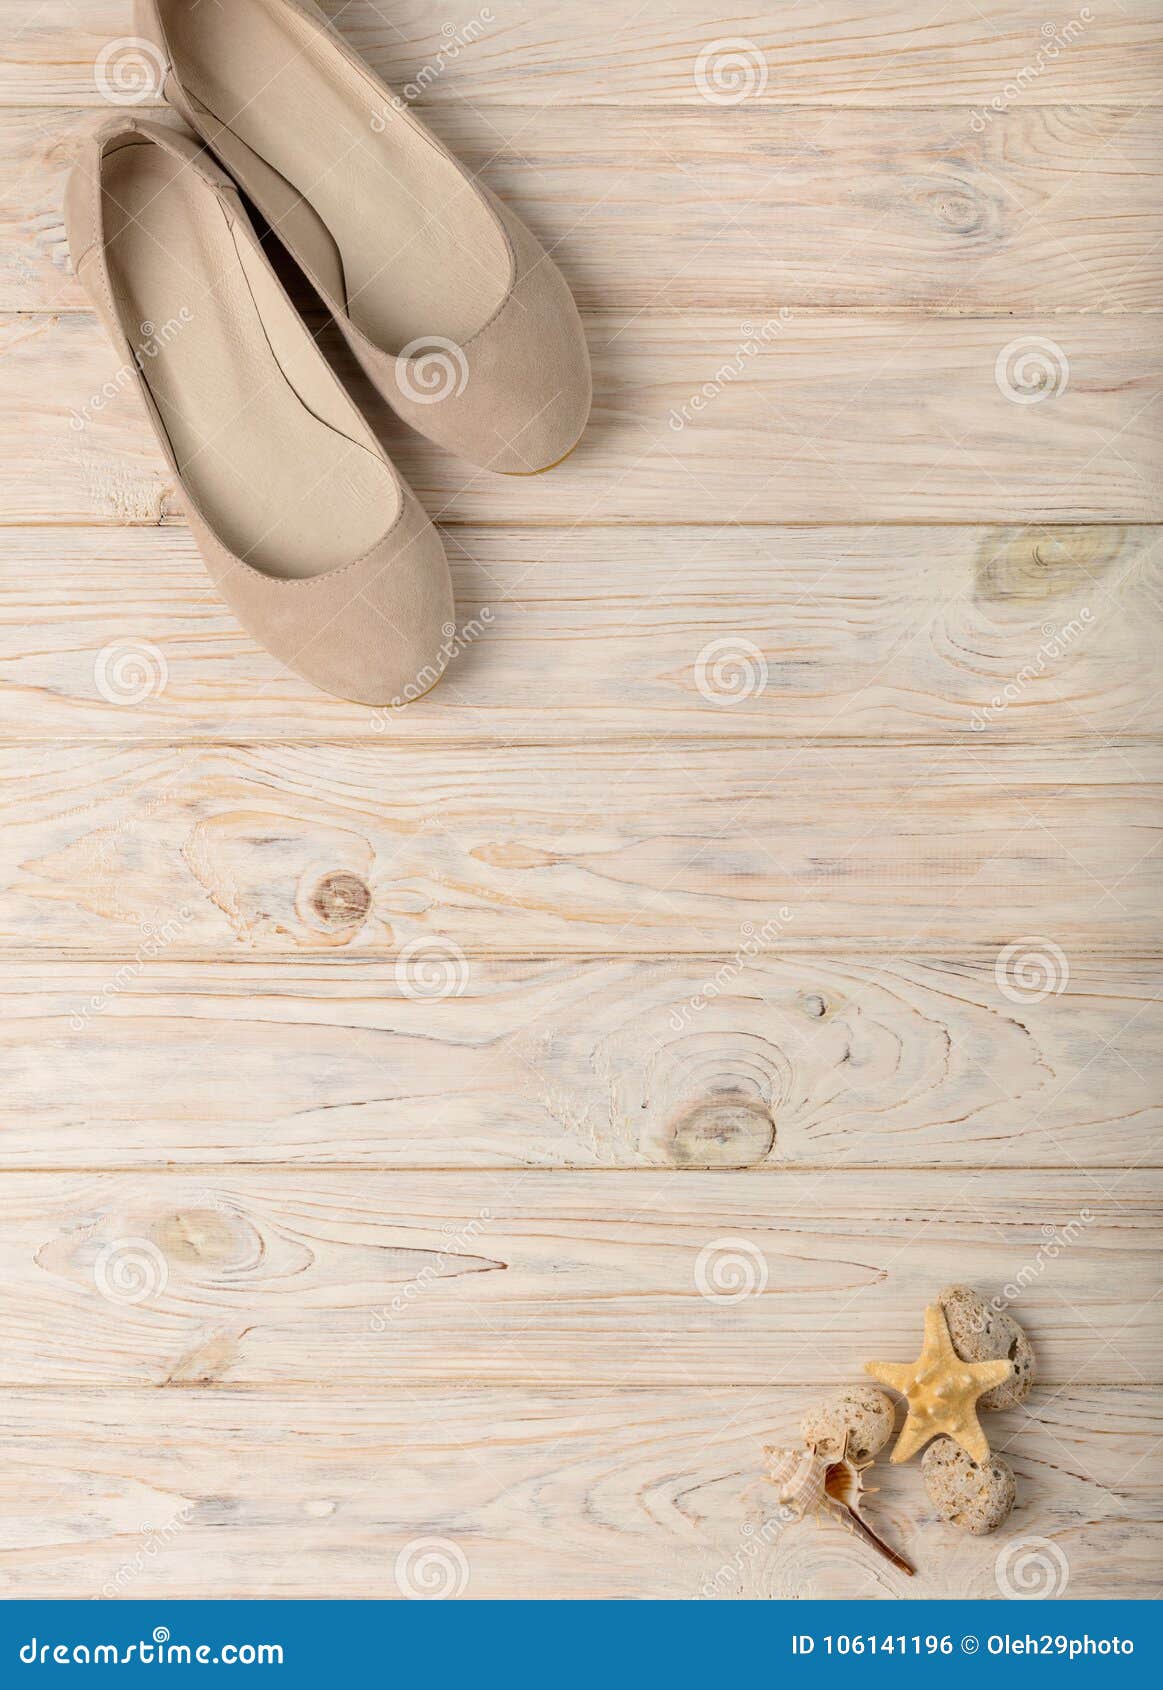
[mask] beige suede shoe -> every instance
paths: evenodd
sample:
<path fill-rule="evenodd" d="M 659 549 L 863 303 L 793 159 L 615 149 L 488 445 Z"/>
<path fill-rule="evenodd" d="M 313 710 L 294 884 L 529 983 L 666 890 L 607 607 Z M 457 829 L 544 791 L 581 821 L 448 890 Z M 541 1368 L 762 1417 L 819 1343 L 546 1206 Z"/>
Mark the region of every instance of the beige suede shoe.
<path fill-rule="evenodd" d="M 391 405 L 417 430 L 480 466 L 507 473 L 537 473 L 566 457 L 583 431 L 591 405 L 590 365 L 580 318 L 562 275 L 520 220 L 472 177 L 334 32 L 312 0 L 137 0 L 139 31 L 158 48 L 166 67 L 165 92 L 252 198 L 329 306 L 368 375 Z"/>
<path fill-rule="evenodd" d="M 280 660 L 324 690 L 364 704 L 405 703 L 433 686 L 446 664 L 453 607 L 448 566 L 439 537 L 334 374 L 273 273 L 233 185 L 194 138 L 158 124 L 119 119 L 92 136 L 68 182 L 65 216 L 74 268 L 125 361 L 122 377 L 140 390 L 163 451 L 181 487 L 191 528 L 216 586 L 249 631 Z"/>

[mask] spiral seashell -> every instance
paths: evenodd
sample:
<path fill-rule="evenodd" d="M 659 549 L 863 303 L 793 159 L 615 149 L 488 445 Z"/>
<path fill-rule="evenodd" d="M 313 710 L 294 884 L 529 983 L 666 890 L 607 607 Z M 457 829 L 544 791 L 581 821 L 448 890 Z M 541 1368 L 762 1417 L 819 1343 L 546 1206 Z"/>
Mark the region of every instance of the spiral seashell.
<path fill-rule="evenodd" d="M 771 1447 L 765 1451 L 768 1462 L 768 1478 L 777 1488 L 781 1504 L 787 1507 L 798 1522 L 810 1515 L 823 1515 L 836 1520 L 851 1534 L 858 1537 L 898 1569 L 911 1577 L 915 1570 L 909 1562 L 881 1538 L 865 1521 L 859 1510 L 859 1502 L 864 1490 L 862 1475 L 873 1462 L 857 1463 L 850 1458 L 847 1439 L 839 1460 L 825 1460 L 812 1448 L 791 1449 Z"/>
<path fill-rule="evenodd" d="M 819 1512 L 826 1499 L 826 1464 L 812 1449 L 770 1449 L 766 1451 L 769 1466 L 768 1479 L 776 1486 L 780 1502 L 799 1520 Z"/>

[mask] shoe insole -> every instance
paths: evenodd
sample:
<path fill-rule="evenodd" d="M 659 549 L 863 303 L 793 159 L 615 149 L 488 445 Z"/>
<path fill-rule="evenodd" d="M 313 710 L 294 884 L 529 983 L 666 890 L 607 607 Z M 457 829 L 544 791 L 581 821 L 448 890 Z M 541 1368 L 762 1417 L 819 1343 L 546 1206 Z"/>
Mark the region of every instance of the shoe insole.
<path fill-rule="evenodd" d="M 107 159 L 103 179 L 105 226 L 111 277 L 128 339 L 141 352 L 140 365 L 184 480 L 224 545 L 251 565 L 272 575 L 302 579 L 354 561 L 371 550 L 399 514 L 400 490 L 352 405 L 331 378 L 322 354 L 243 235 L 236 239 L 227 216 L 205 184 L 163 148 L 148 141 L 122 146 Z"/>
<path fill-rule="evenodd" d="M 510 253 L 490 211 L 451 163 L 395 109 L 382 107 L 369 80 L 307 22 L 276 0 L 229 0 L 229 4 L 164 0 L 163 15 L 181 82 L 208 111 L 297 191 L 326 227 L 339 257 L 349 315 L 379 348 L 394 355 L 418 338 L 439 335 L 463 344 L 490 319 L 508 292 Z"/>

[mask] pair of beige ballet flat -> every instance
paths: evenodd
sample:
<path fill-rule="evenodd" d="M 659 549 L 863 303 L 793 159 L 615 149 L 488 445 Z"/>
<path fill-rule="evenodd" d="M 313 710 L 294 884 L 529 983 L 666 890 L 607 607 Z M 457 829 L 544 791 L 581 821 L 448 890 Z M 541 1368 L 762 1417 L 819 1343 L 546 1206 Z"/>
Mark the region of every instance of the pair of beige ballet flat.
<path fill-rule="evenodd" d="M 438 534 L 341 385 L 274 274 L 239 198 L 240 184 L 321 295 L 370 380 L 410 426 L 483 468 L 510 474 L 535 474 L 566 457 L 585 427 L 592 399 L 588 355 L 577 310 L 560 272 L 521 221 L 475 180 L 343 43 L 311 0 L 138 0 L 138 32 L 162 55 L 166 95 L 195 133 L 132 119 L 117 120 L 92 137 L 66 188 L 66 219 L 74 268 L 136 379 L 210 574 L 244 626 L 281 661 L 324 690 L 366 704 L 395 704 L 428 689 L 446 665 L 453 604 L 448 566 Z"/>

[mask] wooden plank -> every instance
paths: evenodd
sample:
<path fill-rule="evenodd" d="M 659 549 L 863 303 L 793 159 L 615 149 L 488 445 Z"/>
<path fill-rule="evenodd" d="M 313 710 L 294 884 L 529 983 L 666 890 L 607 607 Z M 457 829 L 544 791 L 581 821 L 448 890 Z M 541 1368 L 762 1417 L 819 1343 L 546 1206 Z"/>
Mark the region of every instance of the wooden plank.
<path fill-rule="evenodd" d="M 1163 283 L 1163 214 L 1142 185 L 1163 168 L 1163 117 L 1157 107 L 1017 107 L 976 134 L 963 107 L 916 111 L 795 109 L 751 103 L 730 115 L 712 106 L 676 113 L 648 108 L 489 107 L 454 102 L 430 114 L 446 143 L 518 209 L 554 251 L 582 305 L 592 309 L 708 309 L 774 313 L 781 307 L 898 308 L 948 312 L 1155 309 Z M 0 110 L 0 217 L 0 310 L 83 308 L 85 297 L 68 273 L 61 208 L 65 177 L 81 140 L 94 126 L 92 110 Z"/>
<path fill-rule="evenodd" d="M 915 1355 L 923 1305 L 950 1279 L 977 1284 L 1021 1309 L 1046 1384 L 1143 1384 L 1163 1381 L 1163 1336 L 1152 1302 L 1161 1285 L 1159 1174 L 1084 1170 L 868 1171 L 855 1180 L 787 1169 L 775 1178 L 657 1169 L 641 1172 L 335 1172 L 278 1169 L 258 1173 L 8 1174 L 0 1246 L 5 1291 L 0 1385 L 337 1385 L 357 1383 L 802 1384 L 855 1378 L 868 1354 Z"/>
<path fill-rule="evenodd" d="M 986 741 L 1100 733 L 1148 734 L 1163 729 L 1163 652 L 1156 632 L 1163 550 L 1155 527 L 735 528 L 722 537 L 697 529 L 449 529 L 461 651 L 437 692 L 389 715 L 328 697 L 284 669 L 246 634 L 212 591 L 188 532 L 180 528 L 0 529 L 0 674 L 5 706 L 0 738 L 234 739 L 243 721 L 249 733 L 298 742 L 350 737 L 376 742 L 608 741 L 631 729 L 637 736 L 966 738 L 979 749 Z"/>
<path fill-rule="evenodd" d="M 244 1164 L 424 1167 L 756 1167 L 778 1179 L 787 1167 L 1136 1166 L 1157 1162 L 1161 1117 L 1156 1080 L 1163 1062 L 1158 966 L 1075 958 L 1061 994 L 1015 1002 L 989 964 L 933 959 L 790 959 L 763 954 L 719 959 L 474 963 L 461 994 L 439 1003 L 407 996 L 393 969 L 356 960 L 110 968 L 106 963 L 6 963 L 0 966 L 0 1095 L 6 1100 L 0 1161 L 7 1168 Z"/>
<path fill-rule="evenodd" d="M 767 1388 L 757 1391 L 414 1391 L 370 1397 L 365 1393 L 9 1393 L 0 1398 L 0 1589 L 8 1598 L 119 1597 L 134 1599 L 310 1598 L 322 1589 L 369 1601 L 403 1594 L 394 1569 L 416 1540 L 444 1539 L 440 1562 L 455 1586 L 464 1555 L 469 1598 L 1000 1598 L 994 1566 L 1002 1546 L 1049 1538 L 1066 1558 L 1069 1597 L 1149 1597 L 1155 1593 L 1160 1536 L 1156 1449 L 1163 1429 L 1157 1390 L 1036 1392 L 1027 1411 L 988 1417 L 989 1435 L 1017 1471 L 1018 1506 L 1004 1535 L 976 1540 L 933 1518 L 916 1466 L 878 1465 L 868 1514 L 918 1565 L 915 1580 L 899 1575 L 841 1531 L 781 1524 L 762 1476 L 762 1446 L 793 1440 L 809 1390 Z"/>
<path fill-rule="evenodd" d="M 597 399 L 592 422 L 578 450 L 551 475 L 525 479 L 474 471 L 397 423 L 364 382 L 353 389 L 385 433 L 396 460 L 434 516 L 454 521 L 701 523 L 909 521 L 1154 521 L 1163 515 L 1163 407 L 1155 403 L 1163 380 L 1163 339 L 1131 316 L 979 319 L 792 314 L 759 324 L 721 315 L 663 317 L 590 316 Z M 0 318 L 0 347 L 8 380 L 0 422 L 0 511 L 7 523 L 157 522 L 178 503 L 135 394 L 119 379 L 114 351 L 91 316 Z"/>
<path fill-rule="evenodd" d="M 360 746 L 196 748 L 12 747 L 0 750 L 0 787 L 8 819 L 0 841 L 0 943 L 144 959 L 236 952 L 399 951 L 431 943 L 457 973 L 461 952 L 734 952 L 746 942 L 784 951 L 867 943 L 880 950 L 980 947 L 989 953 L 1031 935 L 1053 978 L 1079 949 L 1131 952 L 1159 939 L 1159 744 L 958 747 L 645 743 L 609 747 L 543 746 L 431 751 Z"/>
<path fill-rule="evenodd" d="M 720 53 L 711 56 L 701 85 L 730 94 L 741 87 L 772 103 L 914 104 L 1048 103 L 1065 100 L 1149 99 L 1157 90 L 1162 31 L 1154 0 L 1124 0 L 1115 8 L 1064 7 L 1060 20 L 1048 19 L 1043 0 L 954 0 L 936 10 L 924 0 L 802 0 L 794 7 L 743 8 L 728 19 L 710 0 L 668 0 L 666 5 L 627 10 L 623 0 L 561 0 L 552 7 L 522 0 L 492 9 L 473 0 L 445 0 L 437 17 L 426 0 L 321 0 L 348 40 L 407 96 L 435 100 L 507 101 L 540 107 L 550 103 L 697 103 L 703 98 L 695 72 L 701 53 L 728 38 L 753 42 L 742 84 L 716 74 Z M 131 0 L 89 0 L 80 16 L 74 0 L 7 0 L 10 25 L 0 98 L 12 104 L 102 102 L 93 63 L 110 38 L 133 36 Z"/>

